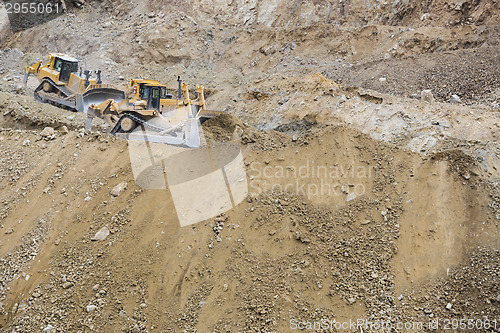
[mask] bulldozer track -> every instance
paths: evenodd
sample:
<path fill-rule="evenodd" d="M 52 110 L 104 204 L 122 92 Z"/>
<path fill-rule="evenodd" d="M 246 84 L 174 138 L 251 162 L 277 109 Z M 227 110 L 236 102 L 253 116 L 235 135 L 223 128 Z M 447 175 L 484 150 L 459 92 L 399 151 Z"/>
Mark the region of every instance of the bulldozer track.
<path fill-rule="evenodd" d="M 110 132 L 111 134 L 122 133 L 121 131 L 120 124 L 123 118 L 127 117 L 133 120 L 137 123 L 137 126 L 143 126 L 156 132 L 163 132 L 172 130 L 172 128 L 166 128 L 159 126 L 154 125 L 150 123 L 146 120 L 133 114 L 127 113 L 119 119 L 115 125 Z"/>
<path fill-rule="evenodd" d="M 58 102 L 57 100 L 62 98 L 56 97 L 58 93 L 52 92 L 42 92 L 45 96 L 40 95 L 44 83 L 49 83 L 53 89 L 55 89 L 63 94 L 66 99 L 70 96 L 67 93 L 66 89 L 62 89 L 59 86 L 55 85 L 53 81 L 49 79 L 43 79 L 35 90 L 34 95 L 35 100 L 42 103 L 47 103 L 55 106 L 61 108 L 76 112 L 76 107 L 69 106 L 69 105 Z M 67 103 L 70 104 L 70 102 Z"/>

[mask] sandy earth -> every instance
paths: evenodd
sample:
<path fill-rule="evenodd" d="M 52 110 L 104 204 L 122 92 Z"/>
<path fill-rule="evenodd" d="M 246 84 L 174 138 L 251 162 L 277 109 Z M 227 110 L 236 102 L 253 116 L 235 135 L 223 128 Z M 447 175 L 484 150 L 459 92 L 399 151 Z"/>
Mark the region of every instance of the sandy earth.
<path fill-rule="evenodd" d="M 297 332 L 298 323 L 364 321 L 389 323 L 395 327 L 361 326 L 327 330 L 315 327 L 305 331 L 373 332 L 500 331 L 500 182 L 500 117 L 499 4 L 495 1 L 429 1 L 425 4 L 402 1 L 285 2 L 263 1 L 136 2 L 130 1 L 68 3 L 69 13 L 37 28 L 12 34 L 5 25 L 0 34 L 0 332 Z M 193 209 L 215 209 L 222 189 L 217 182 L 190 183 L 152 172 L 138 178 L 134 164 L 138 158 L 133 144 L 106 134 L 109 129 L 102 121 L 96 121 L 92 132 L 83 131 L 85 116 L 36 102 L 32 96 L 33 79 L 27 92 L 22 87 L 23 67 L 56 50 L 83 58 L 89 68 L 104 70 L 104 79 L 120 86 L 134 76 L 162 80 L 174 91 L 178 74 L 192 86 L 204 84 L 210 109 L 223 110 L 228 114 L 203 123 L 203 133 L 212 155 L 223 159 L 234 152 L 214 149 L 220 141 L 230 143 L 241 155 L 244 178 L 234 181 L 248 189 L 240 203 L 232 186 L 231 209 L 194 224 L 181 226 L 185 218 L 178 204 L 180 184 L 190 188 L 185 196 L 208 193 L 193 203 Z M 180 154 L 171 162 L 178 170 L 194 173 L 204 160 L 191 160 Z M 164 189 L 143 188 L 143 184 L 160 175 Z M 473 319 L 474 323 L 462 330 L 453 326 L 452 320 Z M 434 100 L 420 98 L 424 89 L 432 89 Z M 232 178 L 235 166 L 224 168 L 224 180 Z M 110 233 L 102 240 L 92 240 L 103 230 Z M 42 132 L 47 126 L 56 129 L 49 137 Z M 462 103 L 450 103 L 453 93 L 459 96 Z M 406 328 L 396 327 L 406 323 L 418 323 Z M 437 329 L 428 324 L 439 320 Z"/>

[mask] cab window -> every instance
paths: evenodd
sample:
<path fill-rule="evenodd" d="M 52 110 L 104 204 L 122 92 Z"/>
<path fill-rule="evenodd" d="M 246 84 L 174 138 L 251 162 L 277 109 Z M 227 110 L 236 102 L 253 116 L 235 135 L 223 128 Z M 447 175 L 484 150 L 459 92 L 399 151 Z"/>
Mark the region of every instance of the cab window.
<path fill-rule="evenodd" d="M 54 64 L 54 69 L 57 71 L 61 71 L 62 64 L 62 60 L 60 58 L 56 58 Z"/>
<path fill-rule="evenodd" d="M 141 87 L 140 90 L 140 96 L 142 100 L 148 100 L 149 98 L 149 91 L 148 87 Z"/>

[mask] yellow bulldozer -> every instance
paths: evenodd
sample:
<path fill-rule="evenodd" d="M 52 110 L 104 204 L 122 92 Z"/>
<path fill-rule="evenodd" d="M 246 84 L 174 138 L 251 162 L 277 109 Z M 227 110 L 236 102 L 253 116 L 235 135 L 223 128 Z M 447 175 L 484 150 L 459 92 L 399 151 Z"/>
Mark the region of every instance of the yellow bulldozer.
<path fill-rule="evenodd" d="M 92 72 L 88 70 L 83 70 L 79 64 L 78 59 L 59 53 L 53 53 L 48 55 L 48 62 L 44 63 L 40 60 L 32 66 L 25 67 L 24 84 L 26 90 L 29 74 L 35 74 L 40 84 L 34 89 L 34 96 L 36 100 L 74 111 L 86 112 L 90 104 L 99 104 L 109 99 L 120 101 L 125 97 L 124 91 L 115 88 L 107 84 L 103 84 L 101 78 L 101 71 L 95 71 L 96 79 L 91 78 Z"/>
<path fill-rule="evenodd" d="M 90 130 L 92 126 L 92 119 L 96 117 L 103 119 L 111 126 L 111 134 L 124 139 L 166 143 L 173 145 L 196 147 L 200 147 L 199 125 L 207 119 L 215 117 L 222 113 L 218 111 L 207 111 L 203 85 L 197 85 L 196 90 L 198 97 L 195 101 L 190 98 L 189 86 L 181 81 L 178 76 L 178 94 L 176 98 L 167 91 L 167 87 L 158 81 L 139 79 L 130 80 L 127 97 L 120 100 L 109 99 L 99 104 L 91 104 L 87 111 L 87 118 L 86 129 Z"/>

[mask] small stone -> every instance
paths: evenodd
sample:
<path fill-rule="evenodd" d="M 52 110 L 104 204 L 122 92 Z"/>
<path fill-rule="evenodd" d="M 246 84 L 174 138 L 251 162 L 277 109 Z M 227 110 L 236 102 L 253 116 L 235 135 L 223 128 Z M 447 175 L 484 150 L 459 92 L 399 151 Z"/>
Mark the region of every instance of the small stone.
<path fill-rule="evenodd" d="M 74 285 L 70 282 L 66 282 L 62 285 L 63 289 L 68 289 Z"/>
<path fill-rule="evenodd" d="M 126 182 L 122 182 L 120 183 L 114 187 L 112 191 L 111 190 L 111 195 L 115 197 L 119 196 L 127 187 L 127 183 Z"/>
<path fill-rule="evenodd" d="M 9 228 L 9 229 L 5 231 L 5 234 L 12 234 L 14 232 L 13 228 Z"/>
<path fill-rule="evenodd" d="M 500 294 L 499 294 L 496 299 L 496 301 L 500 303 Z"/>
<path fill-rule="evenodd" d="M 452 304 L 450 303 L 449 302 L 446 306 L 446 309 L 449 310 L 452 308 Z"/>
<path fill-rule="evenodd" d="M 66 126 L 62 126 L 62 129 L 61 127 L 62 132 L 66 134 L 70 132 L 69 131 L 67 127 Z"/>
<path fill-rule="evenodd" d="M 33 298 L 39 298 L 41 295 L 42 294 L 38 292 L 34 292 L 32 295 Z"/>
<path fill-rule="evenodd" d="M 97 284 L 93 286 L 92 290 L 95 292 L 99 289 L 99 284 Z"/>
<path fill-rule="evenodd" d="M 388 80 L 384 77 L 380 77 L 382 78 L 379 78 L 379 82 L 383 82 L 382 83 L 387 81 Z"/>
<path fill-rule="evenodd" d="M 352 297 L 348 299 L 348 301 L 350 304 L 354 304 L 356 300 L 354 300 L 356 299 Z"/>
<path fill-rule="evenodd" d="M 223 291 L 226 292 L 228 291 L 228 284 L 224 284 L 223 287 Z"/>
<path fill-rule="evenodd" d="M 55 135 L 55 131 L 54 128 L 50 127 L 45 127 L 44 130 L 41 131 L 40 134 L 42 137 L 47 137 Z"/>
<path fill-rule="evenodd" d="M 431 90 L 422 90 L 421 94 L 421 98 L 423 101 L 430 102 L 434 102 L 434 97 Z"/>
<path fill-rule="evenodd" d="M 91 304 L 89 304 L 89 306 L 88 304 L 86 308 L 87 312 L 89 312 L 94 311 L 96 308 L 96 306 Z"/>
<path fill-rule="evenodd" d="M 438 124 L 443 127 L 446 128 L 450 128 L 451 126 L 450 122 L 446 120 L 439 120 Z"/>
<path fill-rule="evenodd" d="M 346 197 L 346 202 L 352 201 L 352 200 L 356 199 L 357 196 L 352 192 L 353 193 L 348 194 L 347 199 Z"/>
<path fill-rule="evenodd" d="M 49 324 L 49 325 L 46 326 L 43 330 L 43 332 L 51 332 L 55 329 L 54 328 L 53 326 Z"/>
<path fill-rule="evenodd" d="M 30 141 L 31 140 L 27 139 L 23 141 L 22 145 L 25 146 L 29 146 L 30 142 Z"/>
<path fill-rule="evenodd" d="M 110 233 L 109 229 L 105 226 L 99 230 L 91 240 L 94 241 L 102 241 L 106 239 L 109 235 Z"/>
<path fill-rule="evenodd" d="M 125 81 L 125 77 L 121 75 L 118 77 L 118 79 L 123 81 L 124 79 Z"/>
<path fill-rule="evenodd" d="M 462 103 L 461 99 L 458 95 L 454 94 L 453 94 L 450 99 L 449 102 L 453 104 L 458 104 Z"/>

